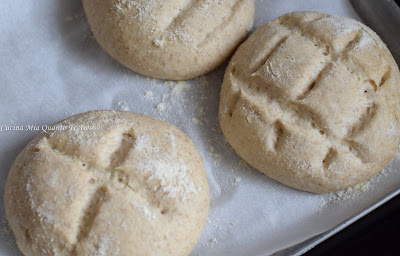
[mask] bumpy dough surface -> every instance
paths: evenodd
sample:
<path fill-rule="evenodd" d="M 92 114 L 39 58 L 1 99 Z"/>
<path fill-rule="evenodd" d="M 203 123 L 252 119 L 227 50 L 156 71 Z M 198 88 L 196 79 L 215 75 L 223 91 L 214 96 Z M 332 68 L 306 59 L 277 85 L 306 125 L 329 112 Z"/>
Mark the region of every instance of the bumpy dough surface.
<path fill-rule="evenodd" d="M 386 46 L 372 30 L 355 20 L 313 12 L 297 12 L 284 15 L 261 27 L 244 43 L 238 49 L 227 68 L 222 89 L 219 116 L 221 127 L 227 139 L 238 154 L 255 168 L 282 183 L 298 189 L 318 193 L 325 193 L 346 188 L 366 180 L 378 172 L 388 163 L 396 153 L 399 141 L 399 96 L 400 76 L 398 67 Z"/>
<path fill-rule="evenodd" d="M 189 255 L 201 234 L 207 218 L 209 207 L 209 190 L 202 159 L 194 145 L 182 131 L 172 125 L 154 118 L 128 112 L 104 111 L 94 111 L 73 116 L 57 124 L 57 127 L 99 126 L 100 130 L 90 131 L 68 130 L 40 134 L 19 154 L 8 176 L 5 193 L 5 202 L 7 218 L 17 240 L 18 247 L 26 256 L 65 255 L 100 256 L 121 255 Z"/>
<path fill-rule="evenodd" d="M 227 59 L 247 35 L 253 24 L 254 12 L 254 0 L 119 0 L 82 0 L 88 21 L 96 38 L 102 47 L 115 59 L 132 70 L 141 74 L 162 79 L 181 80 L 190 79 L 204 74 L 214 69 Z"/>

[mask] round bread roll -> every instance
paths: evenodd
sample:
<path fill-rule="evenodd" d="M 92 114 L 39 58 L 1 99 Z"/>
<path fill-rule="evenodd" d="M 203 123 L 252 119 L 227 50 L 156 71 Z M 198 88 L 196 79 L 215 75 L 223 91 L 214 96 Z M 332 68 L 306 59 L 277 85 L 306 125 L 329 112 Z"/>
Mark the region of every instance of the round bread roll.
<path fill-rule="evenodd" d="M 222 88 L 219 115 L 222 130 L 228 141 L 239 155 L 252 166 L 273 179 L 293 188 L 316 193 L 325 193 L 344 189 L 366 180 L 381 170 L 393 157 L 397 151 L 400 136 L 399 129 L 399 111 L 400 101 L 399 94 L 400 76 L 398 67 L 386 46 L 372 30 L 355 20 L 313 12 L 295 12 L 282 16 L 259 28 L 246 42 L 241 45 L 233 57 L 227 69 Z"/>
<path fill-rule="evenodd" d="M 170 124 L 154 118 L 129 112 L 105 111 L 94 111 L 73 116 L 53 126 L 49 126 L 47 130 L 36 137 L 18 156 L 9 174 L 4 195 L 7 219 L 16 237 L 18 246 L 24 255 L 30 256 L 61 255 L 105 255 L 189 255 L 199 238 L 206 222 L 209 208 L 209 190 L 202 158 L 191 141 L 182 131 Z"/>
<path fill-rule="evenodd" d="M 227 59 L 247 35 L 253 24 L 254 12 L 254 0 L 120 0 L 82 0 L 88 21 L 96 38 L 102 47 L 115 59 L 130 69 L 141 74 L 158 78 L 174 80 L 185 80 L 200 76 L 214 69 Z"/>

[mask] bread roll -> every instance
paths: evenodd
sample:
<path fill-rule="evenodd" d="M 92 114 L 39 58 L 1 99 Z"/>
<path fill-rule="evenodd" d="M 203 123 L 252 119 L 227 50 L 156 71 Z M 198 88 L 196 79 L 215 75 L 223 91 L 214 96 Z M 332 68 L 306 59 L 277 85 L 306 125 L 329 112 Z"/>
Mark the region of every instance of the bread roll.
<path fill-rule="evenodd" d="M 41 133 L 19 154 L 8 176 L 4 195 L 7 219 L 16 237 L 18 246 L 25 256 L 75 255 L 189 255 L 199 238 L 206 222 L 209 208 L 209 191 L 203 161 L 194 145 L 184 133 L 172 125 L 154 118 L 128 112 L 104 111 L 94 111 L 73 116 L 53 126 L 49 126 L 46 132 Z"/>
<path fill-rule="evenodd" d="M 324 193 L 344 189 L 369 179 L 388 164 L 397 151 L 400 136 L 399 129 L 399 112 L 400 100 L 399 96 L 400 76 L 398 67 L 386 46 L 374 32 L 363 24 L 351 19 L 314 12 L 294 12 L 280 17 L 257 29 L 253 35 L 238 49 L 227 68 L 222 88 L 219 115 L 222 130 L 228 141 L 239 155 L 254 167 L 274 179 L 293 188 L 316 193 Z"/>

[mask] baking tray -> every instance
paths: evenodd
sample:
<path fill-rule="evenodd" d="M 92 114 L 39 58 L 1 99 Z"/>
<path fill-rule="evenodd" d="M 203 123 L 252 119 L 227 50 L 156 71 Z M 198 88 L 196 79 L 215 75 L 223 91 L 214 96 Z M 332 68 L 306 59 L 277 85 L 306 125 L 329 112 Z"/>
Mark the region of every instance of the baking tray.
<path fill-rule="evenodd" d="M 285 249 L 276 252 L 271 255 L 278 256 L 297 256 L 301 255 L 305 253 L 326 240 L 339 232 L 373 211 L 379 207 L 395 197 L 400 194 L 400 189 L 396 189 L 396 190 L 386 195 L 377 201 L 377 202 L 363 210 L 357 214 L 347 219 L 341 223 L 329 230 L 313 237 L 303 242 Z"/>
<path fill-rule="evenodd" d="M 150 79 L 131 72 L 114 61 L 101 49 L 91 35 L 84 17 L 80 0 L 43 0 L 37 1 L 15 0 L 1 0 L 0 5 L 3 14 L 0 18 L 0 92 L 0 125 L 43 125 L 50 124 L 74 114 L 95 109 L 106 109 L 129 110 L 158 117 L 179 127 L 194 141 L 204 160 L 211 190 L 211 212 L 204 233 L 192 254 L 201 256 L 222 255 L 236 256 L 245 255 L 299 255 L 366 214 L 399 193 L 400 179 L 398 173 L 400 161 L 397 157 L 386 170 L 374 178 L 369 189 L 354 192 L 350 198 L 342 198 L 343 194 L 316 195 L 288 188 L 266 177 L 243 162 L 226 142 L 219 128 L 217 115 L 220 89 L 226 63 L 204 77 L 181 83 Z M 256 0 L 255 28 L 285 13 L 300 10 L 312 10 L 360 19 L 347 0 Z M 8 172 L 16 156 L 38 131 L 24 132 L 0 132 L 0 201 Z M 16 247 L 14 239 L 6 225 L 3 203 L 0 207 L 0 256 L 21 255 Z"/>

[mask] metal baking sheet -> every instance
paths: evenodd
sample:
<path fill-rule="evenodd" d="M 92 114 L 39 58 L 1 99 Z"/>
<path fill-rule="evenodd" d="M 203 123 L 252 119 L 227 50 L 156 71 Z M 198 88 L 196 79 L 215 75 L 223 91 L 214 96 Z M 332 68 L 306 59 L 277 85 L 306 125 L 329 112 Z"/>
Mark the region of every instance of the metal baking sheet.
<path fill-rule="evenodd" d="M 0 19 L 0 126 L 17 126 L 36 125 L 40 127 L 54 123 L 73 114 L 96 109 L 128 110 L 154 116 L 167 121 L 179 127 L 194 141 L 204 160 L 211 192 L 211 211 L 203 235 L 191 255 L 228 255 L 232 256 L 247 255 L 298 255 L 365 214 L 395 195 L 390 193 L 400 187 L 399 166 L 400 162 L 398 157 L 381 173 L 375 176 L 371 181 L 347 191 L 323 195 L 316 195 L 288 188 L 266 177 L 243 162 L 226 142 L 220 130 L 217 116 L 220 90 L 226 63 L 216 70 L 200 78 L 184 82 L 165 81 L 148 78 L 130 71 L 111 59 L 99 46 L 92 36 L 84 16 L 80 0 L 40 0 L 36 1 L 16 0 L 1 0 L 0 5 L 2 12 Z M 256 11 L 255 28 L 285 13 L 300 10 L 313 10 L 359 19 L 348 0 L 256 0 Z M 0 131 L 0 201 L 8 172 L 17 155 L 39 131 Z M 20 255 L 13 236 L 7 225 L 4 206 L 1 202 L 0 207 L 0 256 Z"/>
<path fill-rule="evenodd" d="M 400 189 L 396 189 L 396 190 L 386 195 L 370 206 L 353 216 L 347 219 L 341 223 L 331 229 L 313 237 L 305 241 L 295 245 L 276 252 L 272 255 L 277 256 L 298 256 L 303 254 L 310 250 L 319 244 L 323 242 L 339 232 L 355 222 L 373 211 L 379 207 L 395 197 L 400 194 Z"/>

